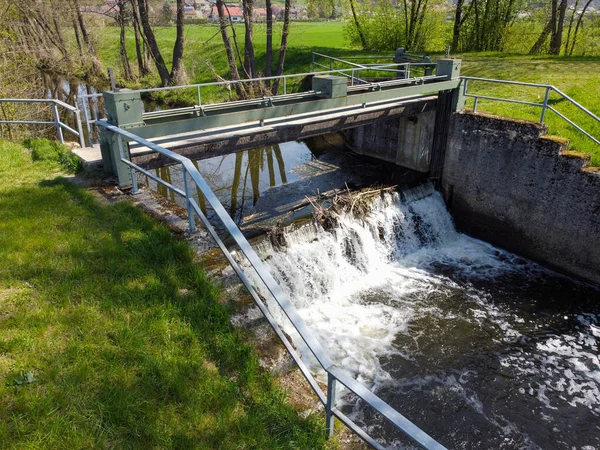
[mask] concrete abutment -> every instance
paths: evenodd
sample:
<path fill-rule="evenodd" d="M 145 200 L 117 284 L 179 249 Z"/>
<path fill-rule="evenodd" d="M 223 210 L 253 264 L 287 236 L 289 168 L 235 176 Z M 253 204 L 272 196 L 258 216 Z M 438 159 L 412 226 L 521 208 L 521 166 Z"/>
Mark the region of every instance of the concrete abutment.
<path fill-rule="evenodd" d="M 600 171 L 589 167 L 589 156 L 568 151 L 568 141 L 547 135 L 547 127 L 540 124 L 472 113 L 454 113 L 451 118 L 441 186 L 445 199 L 459 230 L 473 236 L 562 272 L 600 284 Z"/>

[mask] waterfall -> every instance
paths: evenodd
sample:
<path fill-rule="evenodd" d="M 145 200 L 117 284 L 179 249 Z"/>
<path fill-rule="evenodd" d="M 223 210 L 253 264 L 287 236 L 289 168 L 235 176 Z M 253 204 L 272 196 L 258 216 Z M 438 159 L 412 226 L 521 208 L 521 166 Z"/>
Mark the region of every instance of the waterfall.
<path fill-rule="evenodd" d="M 255 246 L 257 251 L 309 326 L 334 360 L 367 385 L 376 385 L 389 381 L 389 374 L 381 367 L 380 360 L 402 351 L 394 346 L 395 337 L 405 330 L 414 313 L 414 307 L 400 307 L 417 295 L 437 289 L 441 280 L 427 269 L 431 263 L 451 257 L 462 262 L 462 266 L 468 271 L 485 270 L 502 264 L 495 259 L 493 247 L 457 233 L 440 195 L 428 184 L 398 193 L 386 193 L 374 199 L 367 217 L 360 220 L 347 212 L 339 215 L 335 229 L 327 231 L 315 224 L 306 225 L 296 230 L 284 233 L 285 247 L 275 248 L 268 239 Z M 292 337 L 295 333 L 275 306 L 270 308 Z M 294 342 L 311 362 L 308 352 L 298 337 Z"/>

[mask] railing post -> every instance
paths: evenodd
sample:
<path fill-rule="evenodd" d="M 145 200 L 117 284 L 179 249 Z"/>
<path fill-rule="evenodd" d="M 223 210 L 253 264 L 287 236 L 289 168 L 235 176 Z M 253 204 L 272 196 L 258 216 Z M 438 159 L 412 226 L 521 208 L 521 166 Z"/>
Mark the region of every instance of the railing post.
<path fill-rule="evenodd" d="M 88 97 L 81 98 L 80 96 L 79 100 L 81 101 L 83 109 L 84 117 L 88 134 L 88 140 L 91 146 L 93 145 L 92 132 L 91 126 L 90 123 L 91 115 L 91 111 L 89 111 L 90 107 L 89 109 Z"/>
<path fill-rule="evenodd" d="M 477 112 L 478 98 L 480 97 L 474 97 L 473 113 L 476 113 Z"/>
<path fill-rule="evenodd" d="M 285 75 L 283 78 L 284 84 L 283 82 L 284 90 L 284 95 L 287 95 L 287 78 Z"/>
<path fill-rule="evenodd" d="M 545 96 L 540 119 L 540 123 L 544 124 L 545 116 L 548 105 L 549 96 L 551 88 L 549 87 L 546 88 Z"/>
<path fill-rule="evenodd" d="M 197 86 L 197 92 L 198 102 L 198 106 L 201 106 L 201 87 L 199 86 Z"/>
<path fill-rule="evenodd" d="M 84 137 L 82 124 L 81 119 L 81 112 L 79 106 L 79 98 L 75 96 L 75 114 L 77 129 L 78 130 L 80 147 L 83 148 L 85 147 L 85 141 Z"/>
<path fill-rule="evenodd" d="M 330 59 L 329 70 L 331 73 L 333 64 L 333 59 L 331 58 Z"/>
<path fill-rule="evenodd" d="M 328 373 L 327 399 L 326 402 L 326 437 L 329 438 L 333 436 L 334 430 L 334 416 L 332 410 L 335 406 L 335 401 L 336 379 L 331 373 Z"/>
<path fill-rule="evenodd" d="M 187 171 L 185 167 L 182 162 L 182 170 L 184 182 L 185 197 L 186 201 L 186 205 L 188 217 L 189 232 L 192 232 L 196 230 L 196 226 L 194 218 L 194 210 L 190 198 L 189 186 L 188 182 Z"/>
<path fill-rule="evenodd" d="M 60 124 L 60 117 L 57 104 L 53 101 L 52 104 L 54 117 L 55 125 L 57 129 L 57 133 L 61 144 L 64 144 L 64 139 L 61 125 Z"/>

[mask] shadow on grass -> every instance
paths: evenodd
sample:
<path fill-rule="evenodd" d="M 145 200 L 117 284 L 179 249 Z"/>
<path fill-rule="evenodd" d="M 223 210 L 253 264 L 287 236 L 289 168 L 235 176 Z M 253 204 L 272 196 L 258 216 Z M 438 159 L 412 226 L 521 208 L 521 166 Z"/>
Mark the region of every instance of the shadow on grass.
<path fill-rule="evenodd" d="M 316 415 L 304 420 L 288 407 L 282 394 L 261 370 L 251 350 L 229 324 L 229 310 L 217 302 L 217 293 L 193 259 L 193 250 L 128 203 L 104 206 L 85 191 L 61 179 L 1 191 L 0 210 L 4 220 L 0 226 L 0 297 L 5 307 L 0 319 L 0 395 L 0 441 L 2 448 L 30 446 L 42 442 L 48 447 L 63 446 L 73 447 L 256 448 L 321 448 L 325 445 L 322 419 Z M 28 370 L 35 375 L 31 383 L 17 383 Z M 12 361 L 9 369 L 2 373 L 2 358 Z"/>

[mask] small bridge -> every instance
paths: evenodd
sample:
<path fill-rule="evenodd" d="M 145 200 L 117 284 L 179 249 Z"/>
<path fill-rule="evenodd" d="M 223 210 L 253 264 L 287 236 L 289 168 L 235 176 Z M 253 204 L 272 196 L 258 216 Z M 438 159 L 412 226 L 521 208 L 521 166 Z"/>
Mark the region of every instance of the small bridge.
<path fill-rule="evenodd" d="M 459 90 L 461 60 L 443 59 L 436 62 L 392 64 L 361 66 L 361 77 L 366 71 L 392 73 L 397 77 L 386 81 L 367 81 L 356 74 L 357 68 L 286 76 L 308 81 L 312 84 L 308 91 L 213 104 L 202 105 L 200 94 L 196 106 L 153 112 L 143 112 L 142 94 L 151 90 L 131 91 L 125 90 L 103 92 L 104 103 L 107 114 L 106 122 L 187 157 L 198 159 L 345 130 L 368 126 L 377 122 L 426 114 L 435 120 L 434 134 L 418 132 L 422 146 L 431 147 L 432 136 L 443 132 L 443 122 L 449 120 L 449 113 L 463 107 L 464 97 Z M 100 139 L 104 167 L 118 176 L 120 185 L 131 184 L 129 168 L 120 163 L 121 155 L 117 143 L 109 133 L 103 132 Z M 169 163 L 168 159 L 145 146 L 129 141 L 124 148 L 124 157 L 146 168 L 162 166 Z M 259 86 L 274 81 L 274 77 L 242 81 Z M 422 169 L 429 164 L 430 153 L 428 148 L 424 158 L 428 160 L 415 162 Z M 232 87 L 232 82 L 209 84 Z M 422 69 L 422 76 L 410 76 L 418 69 Z M 413 128 L 423 126 L 420 122 L 412 120 Z M 412 168 L 409 160 L 406 165 Z"/>

